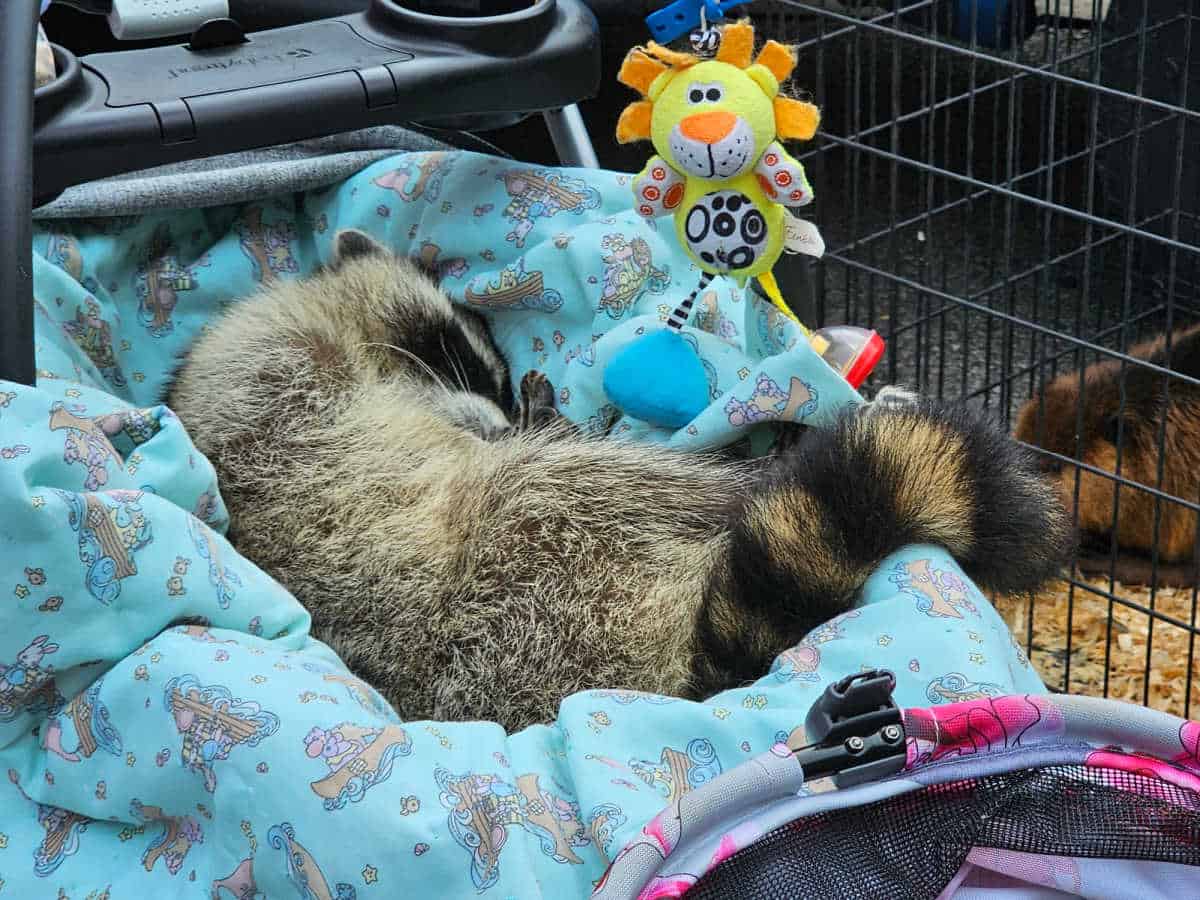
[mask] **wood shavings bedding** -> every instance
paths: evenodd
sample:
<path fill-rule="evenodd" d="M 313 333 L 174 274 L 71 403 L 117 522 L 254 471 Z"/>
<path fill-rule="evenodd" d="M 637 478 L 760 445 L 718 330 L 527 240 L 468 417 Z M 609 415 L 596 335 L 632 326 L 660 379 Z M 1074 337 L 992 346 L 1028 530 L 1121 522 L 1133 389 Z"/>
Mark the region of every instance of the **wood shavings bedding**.
<path fill-rule="evenodd" d="M 1026 649 L 1038 673 L 1052 690 L 1068 690 L 1072 693 L 1123 700 L 1194 719 L 1200 712 L 1200 645 L 1196 593 L 1192 588 L 1159 588 L 1152 593 L 1149 587 L 1111 582 L 1106 578 L 1079 578 L 1073 582 L 1056 581 L 1035 597 L 997 597 L 992 600 L 1021 645 Z M 1182 627 L 1149 615 L 1149 609 L 1193 627 Z M 1068 666 L 1068 616 L 1071 635 Z M 1111 606 L 1112 626 L 1108 627 Z"/>

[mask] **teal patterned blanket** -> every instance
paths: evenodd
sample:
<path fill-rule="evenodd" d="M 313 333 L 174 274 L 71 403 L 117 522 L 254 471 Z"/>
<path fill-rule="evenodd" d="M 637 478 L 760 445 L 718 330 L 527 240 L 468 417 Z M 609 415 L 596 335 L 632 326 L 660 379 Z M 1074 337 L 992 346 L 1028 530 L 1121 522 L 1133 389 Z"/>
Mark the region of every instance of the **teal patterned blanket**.
<path fill-rule="evenodd" d="M 826 683 L 868 665 L 895 669 L 901 706 L 1043 689 L 998 616 L 946 555 L 935 548 L 910 548 L 892 558 L 869 583 L 862 608 L 825 625 L 783 655 L 757 684 L 698 703 L 611 690 L 567 697 L 556 722 L 509 735 L 490 723 L 404 722 L 307 632 L 308 615 L 283 588 L 235 552 L 223 536 L 227 518 L 212 468 L 159 397 L 178 356 L 220 310 L 265 280 L 300 277 L 327 258 L 335 229 L 358 226 L 440 270 L 450 294 L 488 316 L 517 376 L 528 367 L 549 372 L 564 412 L 585 427 L 693 448 L 730 444 L 781 418 L 819 424 L 857 396 L 810 350 L 791 323 L 721 279 L 704 295 L 689 334 L 709 373 L 712 404 L 688 426 L 669 433 L 620 418 L 603 400 L 598 373 L 616 346 L 664 315 L 697 280 L 672 238 L 630 212 L 624 174 L 529 168 L 473 154 L 437 152 L 385 159 L 336 187 L 242 205 L 118 219 L 58 222 L 36 234 L 37 388 L 0 383 L 0 590 L 6 606 L 0 665 L 0 897 L 382 898 L 413 895 L 570 898 L 587 894 L 613 854 L 666 804 L 794 731 Z"/>

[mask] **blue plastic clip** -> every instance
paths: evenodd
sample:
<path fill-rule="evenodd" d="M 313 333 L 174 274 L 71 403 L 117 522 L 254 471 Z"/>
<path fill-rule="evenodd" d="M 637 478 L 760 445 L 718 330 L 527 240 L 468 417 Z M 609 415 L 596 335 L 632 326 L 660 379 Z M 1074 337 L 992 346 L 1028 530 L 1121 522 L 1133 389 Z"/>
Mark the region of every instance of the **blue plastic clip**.
<path fill-rule="evenodd" d="M 706 23 L 712 24 L 722 20 L 725 16 L 726 12 L 749 1 L 745 0 L 678 0 L 670 5 L 647 16 L 645 20 L 655 41 L 665 44 L 699 27 L 701 23 L 700 11 L 703 7 Z"/>

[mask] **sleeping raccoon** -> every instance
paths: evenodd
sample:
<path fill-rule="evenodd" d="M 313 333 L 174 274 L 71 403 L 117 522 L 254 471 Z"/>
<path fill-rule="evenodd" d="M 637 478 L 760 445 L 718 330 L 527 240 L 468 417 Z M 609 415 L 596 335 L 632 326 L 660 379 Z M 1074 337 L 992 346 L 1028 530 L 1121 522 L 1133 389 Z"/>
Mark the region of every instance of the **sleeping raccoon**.
<path fill-rule="evenodd" d="M 946 546 L 978 582 L 1005 591 L 1030 590 L 1059 569 L 1069 537 L 1065 521 L 1023 450 L 1003 433 L 960 409 L 899 406 L 845 417 L 833 428 L 816 430 L 764 467 L 581 434 L 555 412 L 552 386 L 536 372 L 525 375 L 514 403 L 504 363 L 479 318 L 452 303 L 420 272 L 356 232 L 341 232 L 330 269 L 305 281 L 274 284 L 233 309 L 195 346 L 174 383 L 169 402 L 218 471 L 235 546 L 291 590 L 312 614 L 314 635 L 328 643 L 405 718 L 492 719 L 511 729 L 552 718 L 563 695 L 593 687 L 621 688 L 696 698 L 761 677 L 777 655 L 818 624 L 847 608 L 880 560 L 903 545 L 924 542 Z"/>
<path fill-rule="evenodd" d="M 1121 364 L 1115 360 L 1106 360 L 1085 368 L 1081 393 L 1079 371 L 1059 375 L 1019 411 L 1014 434 L 1020 440 L 1109 473 L 1116 472 L 1117 440 L 1121 439 L 1121 477 L 1157 488 L 1160 460 L 1163 470 L 1161 491 L 1194 503 L 1200 500 L 1200 387 L 1171 378 L 1169 392 L 1164 390 L 1165 375 L 1128 363 L 1124 374 L 1125 407 L 1121 415 Z M 1078 526 L 1084 538 L 1078 566 L 1085 574 L 1108 574 L 1116 508 L 1116 537 L 1120 551 L 1114 573 L 1118 581 L 1147 585 L 1153 575 L 1150 554 L 1155 542 L 1155 496 L 1126 486 L 1117 493 L 1114 479 L 1043 456 L 1042 468 L 1051 476 L 1067 509 L 1074 504 L 1076 471 L 1079 475 Z M 1189 586 L 1196 581 L 1196 512 L 1165 499 L 1159 505 L 1157 582 L 1161 584 Z M 1163 335 L 1133 347 L 1128 355 L 1200 379 L 1200 325 L 1174 331 L 1169 357 Z M 1165 433 L 1161 456 L 1158 438 Z"/>

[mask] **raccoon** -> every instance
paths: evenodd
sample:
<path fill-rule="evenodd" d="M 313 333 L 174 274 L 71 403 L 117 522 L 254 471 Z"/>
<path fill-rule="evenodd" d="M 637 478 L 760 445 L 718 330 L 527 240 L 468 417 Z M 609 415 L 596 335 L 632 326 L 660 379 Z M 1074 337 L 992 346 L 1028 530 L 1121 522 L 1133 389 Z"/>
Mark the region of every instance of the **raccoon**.
<path fill-rule="evenodd" d="M 354 231 L 338 233 L 331 268 L 304 281 L 274 283 L 230 310 L 193 348 L 175 379 L 168 402 L 217 469 L 236 547 L 293 592 L 311 613 L 313 635 L 333 646 L 354 673 L 381 691 L 403 718 L 487 719 L 512 729 L 551 719 L 565 694 L 600 687 L 700 698 L 762 676 L 776 655 L 817 625 L 852 606 L 861 585 L 885 556 L 908 543 L 945 545 L 978 583 L 1002 591 L 1028 591 L 1056 573 L 1066 557 L 1070 529 L 1025 452 L 999 429 L 964 409 L 923 404 L 872 407 L 872 414 L 847 413 L 831 428 L 814 429 L 763 466 L 580 433 L 554 409 L 554 388 L 540 373 L 526 373 L 513 397 L 508 372 L 482 321 L 452 302 L 414 266 Z"/>

